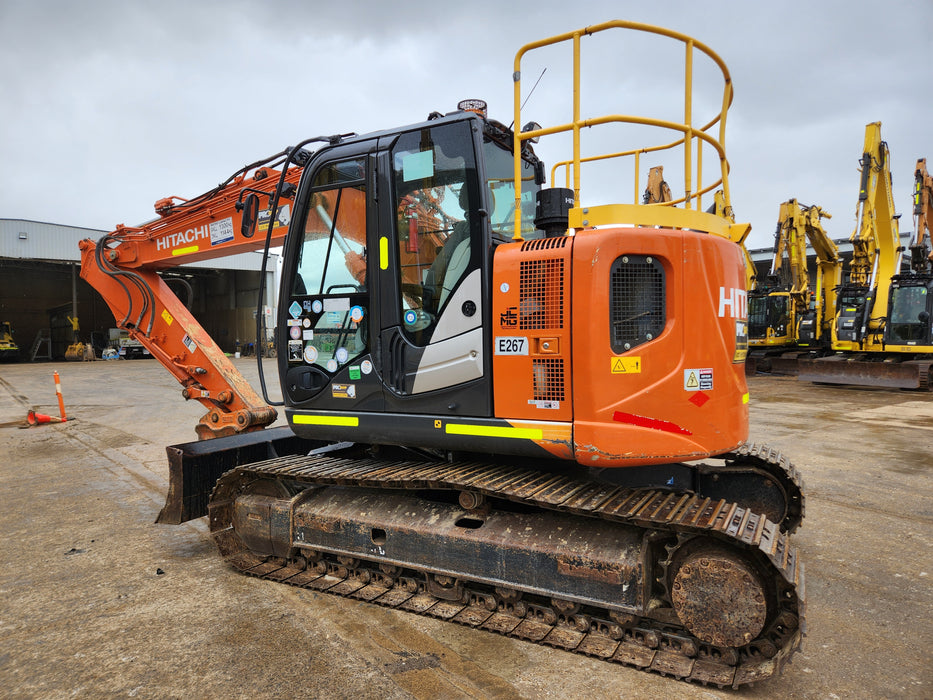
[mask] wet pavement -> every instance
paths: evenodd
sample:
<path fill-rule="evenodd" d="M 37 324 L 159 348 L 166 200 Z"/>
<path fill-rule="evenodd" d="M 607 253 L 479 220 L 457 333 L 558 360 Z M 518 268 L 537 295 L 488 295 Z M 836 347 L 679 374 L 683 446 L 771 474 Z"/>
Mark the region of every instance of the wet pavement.
<path fill-rule="evenodd" d="M 0 693 L 11 698 L 179 697 L 548 698 L 933 698 L 933 628 L 933 394 L 811 385 L 786 377 L 751 378 L 752 440 L 776 446 L 798 466 L 808 486 L 807 517 L 795 540 L 806 567 L 808 638 L 782 676 L 736 691 L 706 688 L 433 619 L 238 575 L 219 560 L 203 519 L 179 526 L 153 525 L 168 485 L 164 446 L 194 440 L 193 425 L 204 409 L 183 400 L 173 379 L 153 360 L 0 365 L 0 532 Z M 66 410 L 74 421 L 23 428 L 28 409 L 58 415 L 52 372 L 60 372 Z M 255 360 L 233 361 L 256 386 Z"/>

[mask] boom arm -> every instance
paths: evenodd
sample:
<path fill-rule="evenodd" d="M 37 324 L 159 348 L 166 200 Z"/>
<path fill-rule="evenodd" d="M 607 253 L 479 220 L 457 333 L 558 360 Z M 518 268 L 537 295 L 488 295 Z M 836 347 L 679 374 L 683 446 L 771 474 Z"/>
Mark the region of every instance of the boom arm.
<path fill-rule="evenodd" d="M 850 239 L 853 244 L 853 257 L 851 263 L 849 285 L 867 287 L 870 299 L 866 303 L 862 320 L 861 339 L 879 330 L 883 320 L 871 317 L 872 309 L 880 309 L 883 316 L 887 309 L 891 277 L 898 272 L 900 240 L 892 190 L 889 149 L 885 141 L 881 141 L 880 122 L 867 124 L 861 167 L 861 178 L 858 203 L 856 210 L 857 225 Z"/>
<path fill-rule="evenodd" d="M 911 247 L 911 267 L 916 273 L 923 273 L 929 271 L 933 260 L 933 253 L 930 249 L 931 231 L 930 227 L 933 223 L 933 177 L 928 172 L 926 166 L 926 158 L 918 159 L 915 172 L 915 183 L 913 205 L 915 239 Z"/>
<path fill-rule="evenodd" d="M 160 218 L 138 227 L 119 226 L 96 242 L 86 239 L 80 242 L 82 254 L 81 276 L 99 292 L 113 312 L 118 326 L 125 329 L 182 383 L 184 399 L 195 399 L 208 409 L 195 428 L 200 440 L 259 429 L 276 421 L 276 410 L 265 403 L 159 275 L 157 271 L 187 263 L 263 248 L 264 236 L 253 236 L 256 229 L 249 220 L 244 227 L 244 215 L 255 216 L 243 203 L 252 194 L 270 200 L 281 172 L 274 169 L 284 152 L 243 168 L 216 188 L 190 201 L 174 197 L 159 200 L 155 206 Z M 289 205 L 285 204 L 274 213 L 267 211 L 272 240 L 283 238 L 288 229 Z M 285 189 L 296 184 L 303 168 L 294 166 L 285 172 Z"/>
<path fill-rule="evenodd" d="M 893 198 L 888 146 L 880 137 L 880 121 L 867 125 L 865 143 L 861 160 L 861 180 L 856 215 L 857 225 L 850 239 L 854 245 L 850 283 L 874 287 L 880 279 L 887 279 L 896 272 L 896 255 L 899 244 L 898 228 Z"/>

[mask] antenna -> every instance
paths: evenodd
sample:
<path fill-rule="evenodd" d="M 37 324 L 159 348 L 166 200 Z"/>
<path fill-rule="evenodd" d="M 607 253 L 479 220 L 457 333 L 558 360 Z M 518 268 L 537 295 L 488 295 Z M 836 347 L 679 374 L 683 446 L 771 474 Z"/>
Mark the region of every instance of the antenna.
<path fill-rule="evenodd" d="M 542 71 L 529 93 L 519 108 L 523 109 L 534 92 L 537 86 L 540 82 L 547 69 L 545 66 Z M 514 124 L 514 120 L 508 125 L 510 130 Z"/>

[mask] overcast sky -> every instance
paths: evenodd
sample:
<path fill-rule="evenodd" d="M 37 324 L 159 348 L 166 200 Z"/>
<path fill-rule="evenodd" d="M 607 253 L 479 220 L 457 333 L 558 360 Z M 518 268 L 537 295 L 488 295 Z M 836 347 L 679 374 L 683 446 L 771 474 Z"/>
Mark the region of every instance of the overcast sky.
<path fill-rule="evenodd" d="M 770 247 L 780 202 L 793 198 L 828 209 L 834 219 L 823 224 L 834 238 L 846 238 L 854 228 L 859 159 L 868 122 L 879 121 L 890 148 L 896 208 L 903 213 L 901 231 L 912 230 L 910 199 L 915 161 L 933 154 L 933 0 L 855 0 L 762 2 L 717 0 L 474 2 L 203 0 L 143 2 L 92 0 L 0 0 L 0 161 L 4 169 L 0 216 L 110 230 L 118 223 L 137 224 L 153 218 L 153 202 L 167 195 L 191 197 L 212 187 L 240 167 L 313 135 L 352 132 L 361 133 L 421 121 L 432 111 L 450 112 L 461 98 L 480 97 L 489 103 L 491 116 L 507 124 L 512 121 L 512 69 L 515 52 L 526 43 L 615 18 L 650 23 L 689 34 L 719 53 L 731 72 L 736 92 L 725 135 L 736 219 L 753 223 L 751 247 Z M 584 39 L 584 105 L 609 105 L 612 112 L 638 114 L 639 105 L 681 99 L 683 51 L 671 42 L 644 50 L 636 43 L 590 54 Z M 547 68 L 521 116 L 546 125 L 566 121 L 564 61 L 547 56 L 522 68 L 524 93 Z M 606 181 L 586 185 L 582 196 L 604 194 Z M 643 165 L 666 164 L 665 176 L 678 166 L 660 159 Z M 633 198 L 630 185 L 623 192 L 624 202 Z"/>

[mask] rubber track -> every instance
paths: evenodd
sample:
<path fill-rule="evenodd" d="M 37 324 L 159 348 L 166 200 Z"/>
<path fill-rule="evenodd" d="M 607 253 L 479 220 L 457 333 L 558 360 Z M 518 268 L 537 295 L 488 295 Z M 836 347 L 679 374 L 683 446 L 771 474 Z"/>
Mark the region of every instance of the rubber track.
<path fill-rule="evenodd" d="M 796 467 L 777 450 L 766 445 L 754 444 L 745 444 L 734 451 L 716 456 L 735 466 L 753 466 L 770 474 L 780 481 L 785 492 L 789 496 L 788 511 L 781 525 L 783 530 L 792 535 L 800 526 L 805 516 L 804 482 Z"/>
<path fill-rule="evenodd" d="M 800 644 L 804 631 L 804 598 L 803 567 L 788 536 L 777 525 L 739 505 L 686 493 L 619 487 L 529 469 L 472 462 L 452 464 L 344 458 L 322 455 L 277 458 L 231 469 L 217 482 L 211 500 L 209 519 L 212 534 L 227 563 L 246 574 L 437 617 L 704 684 L 735 687 L 767 678 L 779 671 Z M 233 504 L 238 494 L 255 479 L 271 478 L 297 483 L 414 490 L 429 489 L 466 490 L 565 513 L 630 524 L 641 528 L 686 536 L 699 535 L 723 540 L 774 567 L 771 580 L 779 592 L 780 610 L 758 639 L 738 650 L 712 648 L 684 631 L 644 618 L 638 626 L 610 636 L 606 631 L 609 622 L 595 620 L 587 632 L 578 631 L 563 617 L 553 622 L 538 605 L 519 616 L 504 610 L 494 611 L 481 594 L 467 603 L 443 601 L 415 588 L 355 577 L 352 571 L 331 562 L 326 569 L 304 569 L 278 558 L 258 556 L 248 551 L 232 529 Z M 753 453 L 764 460 L 760 448 Z"/>

